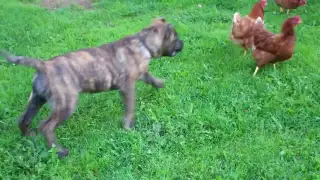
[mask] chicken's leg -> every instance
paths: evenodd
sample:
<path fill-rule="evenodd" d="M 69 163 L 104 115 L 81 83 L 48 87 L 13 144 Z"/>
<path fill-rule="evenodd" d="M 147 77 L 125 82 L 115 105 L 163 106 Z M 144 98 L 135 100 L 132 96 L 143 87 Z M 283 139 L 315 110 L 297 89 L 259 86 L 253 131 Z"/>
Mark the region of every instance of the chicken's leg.
<path fill-rule="evenodd" d="M 289 8 L 287 11 L 287 14 L 289 14 Z"/>
<path fill-rule="evenodd" d="M 257 65 L 254 73 L 253 75 L 254 77 L 257 73 L 259 69 L 259 67 Z"/>
<path fill-rule="evenodd" d="M 276 71 L 276 64 L 274 62 L 273 66 Z"/>
<path fill-rule="evenodd" d="M 243 55 L 246 56 L 247 52 L 247 50 L 246 48 Z"/>
<path fill-rule="evenodd" d="M 281 14 L 284 10 L 281 6 L 280 9 Z"/>

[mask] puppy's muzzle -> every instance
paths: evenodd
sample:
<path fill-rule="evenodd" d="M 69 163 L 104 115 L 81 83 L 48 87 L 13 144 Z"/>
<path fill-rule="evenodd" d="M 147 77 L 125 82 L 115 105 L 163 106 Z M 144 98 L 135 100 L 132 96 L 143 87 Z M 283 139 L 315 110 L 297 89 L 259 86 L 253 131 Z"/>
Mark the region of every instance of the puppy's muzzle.
<path fill-rule="evenodd" d="M 177 40 L 176 43 L 174 50 L 175 51 L 173 51 L 168 55 L 172 57 L 176 55 L 183 50 L 184 46 L 184 42 L 181 40 Z"/>

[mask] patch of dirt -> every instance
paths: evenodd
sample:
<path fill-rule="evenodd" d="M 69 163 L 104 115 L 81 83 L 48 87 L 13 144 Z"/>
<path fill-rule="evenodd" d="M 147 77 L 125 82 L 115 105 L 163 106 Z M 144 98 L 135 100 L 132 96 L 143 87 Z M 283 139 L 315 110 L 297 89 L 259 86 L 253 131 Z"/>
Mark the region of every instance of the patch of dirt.
<path fill-rule="evenodd" d="M 51 9 L 54 9 L 66 7 L 72 5 L 76 5 L 76 4 L 88 9 L 93 7 L 92 5 L 94 1 L 95 0 L 41 0 L 40 3 L 41 6 Z"/>

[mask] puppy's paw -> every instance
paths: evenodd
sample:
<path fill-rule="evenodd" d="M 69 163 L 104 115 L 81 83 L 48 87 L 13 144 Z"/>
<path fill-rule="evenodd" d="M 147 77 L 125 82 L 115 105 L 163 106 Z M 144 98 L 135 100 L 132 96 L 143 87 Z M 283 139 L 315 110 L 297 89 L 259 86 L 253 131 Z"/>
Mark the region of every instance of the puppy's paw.
<path fill-rule="evenodd" d="M 64 148 L 60 149 L 57 153 L 59 159 L 61 159 L 67 156 L 68 156 L 69 152 L 68 149 Z"/>
<path fill-rule="evenodd" d="M 29 129 L 21 135 L 25 136 L 36 136 L 37 134 L 37 130 L 33 128 L 31 129 L 32 128 Z"/>
<path fill-rule="evenodd" d="M 164 80 L 160 79 L 155 79 L 155 81 L 153 85 L 155 88 L 164 88 L 165 86 Z"/>
<path fill-rule="evenodd" d="M 123 128 L 126 130 L 133 130 L 135 125 L 135 121 L 133 120 L 129 120 L 125 118 L 123 121 Z"/>

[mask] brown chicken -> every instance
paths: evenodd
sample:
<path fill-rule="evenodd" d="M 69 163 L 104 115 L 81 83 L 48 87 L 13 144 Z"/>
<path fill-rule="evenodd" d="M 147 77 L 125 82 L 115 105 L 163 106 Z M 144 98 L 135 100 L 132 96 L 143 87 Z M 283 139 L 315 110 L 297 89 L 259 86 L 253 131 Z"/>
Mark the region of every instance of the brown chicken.
<path fill-rule="evenodd" d="M 236 44 L 238 44 L 244 48 L 245 50 L 244 55 L 246 55 L 247 51 L 252 47 L 253 41 L 253 28 L 256 18 L 261 17 L 263 21 L 264 17 L 264 8 L 265 8 L 267 4 L 267 0 L 259 0 L 253 7 L 249 15 L 242 17 L 241 17 L 240 13 L 236 12 L 233 19 L 232 31 L 230 35 L 230 39 Z"/>
<path fill-rule="evenodd" d="M 253 50 L 252 56 L 256 61 L 256 68 L 253 75 L 254 77 L 260 68 L 265 65 L 271 63 L 275 66 L 277 62 L 288 60 L 292 57 L 294 50 L 296 42 L 296 36 L 294 30 L 294 28 L 302 22 L 301 18 L 299 16 L 295 16 L 285 20 L 282 26 L 281 33 L 277 34 L 274 34 L 269 31 L 265 29 L 264 24 L 261 18 L 258 18 L 255 23 L 254 30 L 254 43 L 252 48 Z"/>
<path fill-rule="evenodd" d="M 308 0 L 275 0 L 275 2 L 279 7 L 280 5 L 280 12 L 283 12 L 285 8 L 286 10 L 287 8 L 287 14 L 288 14 L 290 9 L 296 9 L 297 7 L 306 5 L 307 1 Z"/>

